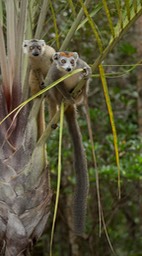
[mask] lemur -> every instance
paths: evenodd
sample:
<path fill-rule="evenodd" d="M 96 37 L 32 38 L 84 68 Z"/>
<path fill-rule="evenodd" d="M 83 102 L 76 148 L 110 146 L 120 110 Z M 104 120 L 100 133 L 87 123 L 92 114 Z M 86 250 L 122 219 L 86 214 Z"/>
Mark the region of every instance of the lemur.
<path fill-rule="evenodd" d="M 76 110 L 76 106 L 81 104 L 87 95 L 88 88 L 91 74 L 91 69 L 88 64 L 78 57 L 78 53 L 74 52 L 56 52 L 53 56 L 53 63 L 50 68 L 48 73 L 47 80 L 44 85 L 47 86 L 58 79 L 76 69 L 80 68 L 84 71 L 73 75 L 49 90 L 48 89 L 47 95 L 49 106 L 49 110 L 50 118 L 51 120 L 57 110 L 58 106 L 60 106 L 62 100 L 65 99 L 69 104 L 69 105 L 65 112 L 65 115 L 73 145 L 74 151 L 74 167 L 76 174 L 76 183 L 74 202 L 74 211 L 73 209 L 74 217 L 74 230 L 77 235 L 82 235 L 84 230 L 85 219 L 87 202 L 88 190 L 89 186 L 88 177 L 87 164 L 86 157 L 82 141 L 82 137 L 79 126 L 77 120 Z M 84 81 L 84 85 L 81 92 L 77 98 L 72 98 L 71 93 L 76 86 L 83 77 Z"/>
<path fill-rule="evenodd" d="M 41 87 L 44 83 L 44 80 L 47 74 L 52 62 L 52 56 L 55 52 L 55 50 L 51 47 L 47 45 L 46 45 L 44 40 L 32 39 L 30 40 L 24 40 L 23 45 L 23 52 L 28 55 L 29 59 L 30 67 L 29 81 L 29 85 L 31 90 L 31 95 L 33 95 L 39 91 L 40 91 Z"/>
<path fill-rule="evenodd" d="M 40 91 L 44 83 L 44 80 L 47 74 L 52 62 L 52 56 L 55 52 L 55 50 L 51 47 L 47 45 L 46 45 L 44 40 L 32 39 L 30 40 L 24 40 L 23 43 L 23 52 L 28 55 L 30 67 L 29 80 L 30 93 L 33 95 Z M 45 129 L 45 125 L 44 108 L 44 101 L 42 101 L 42 104 L 39 113 L 38 121 L 39 127 L 39 138 Z"/>

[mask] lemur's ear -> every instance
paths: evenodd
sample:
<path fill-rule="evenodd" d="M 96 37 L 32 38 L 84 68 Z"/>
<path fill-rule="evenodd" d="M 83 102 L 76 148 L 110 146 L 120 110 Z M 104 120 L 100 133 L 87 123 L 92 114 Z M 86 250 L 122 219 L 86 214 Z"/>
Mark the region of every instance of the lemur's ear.
<path fill-rule="evenodd" d="M 53 61 L 56 60 L 60 59 L 59 58 L 60 53 L 59 52 L 55 52 L 57 53 L 54 53 L 52 57 Z"/>
<path fill-rule="evenodd" d="M 43 46 L 45 46 L 46 45 L 44 40 L 39 40 L 39 43 Z"/>
<path fill-rule="evenodd" d="M 24 40 L 22 45 L 23 51 L 26 55 L 28 53 L 27 48 L 28 45 L 30 40 Z"/>
<path fill-rule="evenodd" d="M 78 59 L 79 57 L 78 53 L 76 52 L 74 52 L 73 55 L 75 59 Z"/>

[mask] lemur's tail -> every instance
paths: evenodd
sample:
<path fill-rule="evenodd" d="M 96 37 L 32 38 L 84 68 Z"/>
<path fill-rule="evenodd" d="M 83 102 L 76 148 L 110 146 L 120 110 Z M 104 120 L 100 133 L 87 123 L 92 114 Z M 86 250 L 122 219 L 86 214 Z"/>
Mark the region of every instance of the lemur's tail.
<path fill-rule="evenodd" d="M 82 142 L 82 137 L 81 132 L 79 126 L 77 122 L 76 110 L 75 106 L 69 106 L 65 112 L 66 120 L 68 124 L 70 135 L 72 139 L 74 151 L 74 166 L 76 174 L 76 184 L 74 202 L 74 228 L 77 235 L 83 235 L 84 230 L 86 211 L 87 205 L 88 187 L 89 189 L 88 174 L 86 157 L 84 149 Z"/>

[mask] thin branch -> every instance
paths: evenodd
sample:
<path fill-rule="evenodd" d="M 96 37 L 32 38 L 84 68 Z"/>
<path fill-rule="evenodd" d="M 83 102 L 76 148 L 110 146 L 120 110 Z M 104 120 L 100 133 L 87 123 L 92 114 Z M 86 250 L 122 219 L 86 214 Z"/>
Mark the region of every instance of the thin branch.
<path fill-rule="evenodd" d="M 104 52 L 103 51 L 103 43 L 97 29 L 97 26 L 93 20 L 88 12 L 88 11 L 82 0 L 80 0 L 80 2 L 82 6 L 84 12 L 87 18 L 91 28 L 95 36 L 95 38 L 97 42 L 99 49 L 100 53 Z"/>

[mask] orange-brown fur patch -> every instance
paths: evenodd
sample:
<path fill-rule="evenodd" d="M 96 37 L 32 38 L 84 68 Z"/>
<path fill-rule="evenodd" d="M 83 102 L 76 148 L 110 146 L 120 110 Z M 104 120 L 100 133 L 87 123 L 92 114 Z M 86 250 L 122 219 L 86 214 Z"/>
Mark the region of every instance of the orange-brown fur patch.
<path fill-rule="evenodd" d="M 60 52 L 60 55 L 68 58 L 72 56 L 73 56 L 73 52 Z"/>

